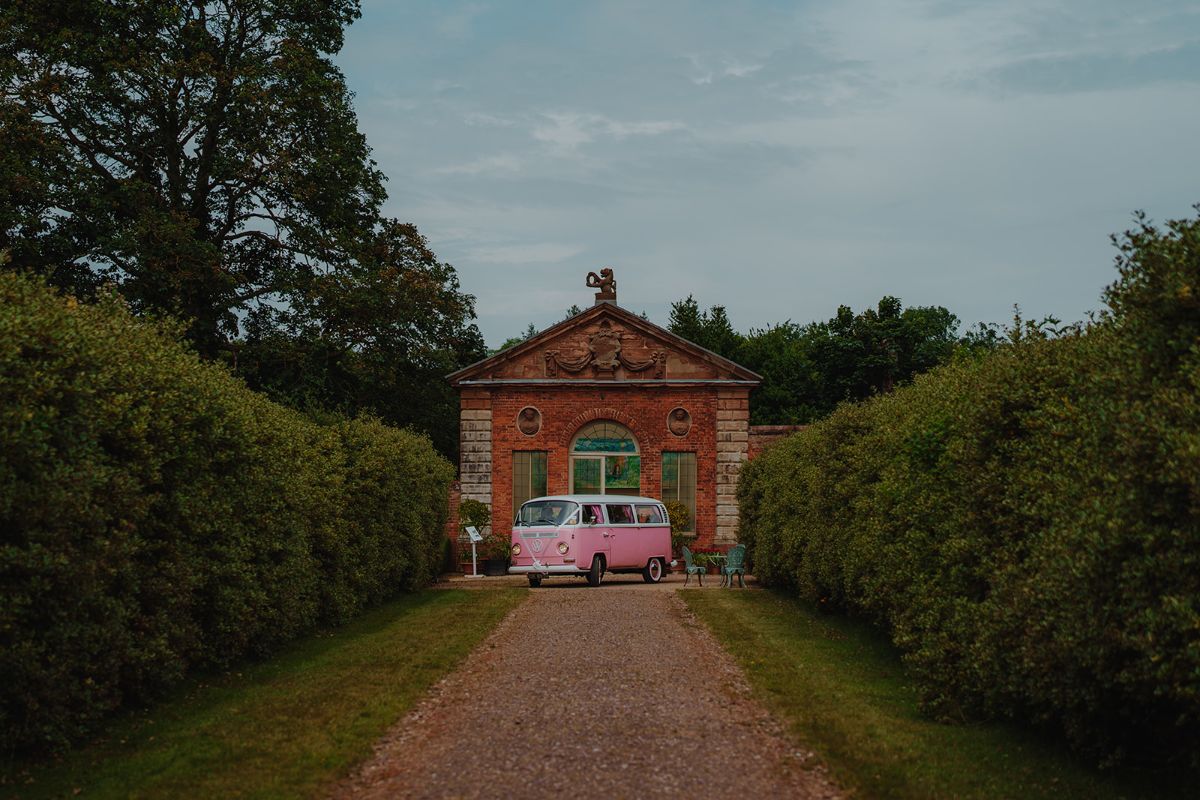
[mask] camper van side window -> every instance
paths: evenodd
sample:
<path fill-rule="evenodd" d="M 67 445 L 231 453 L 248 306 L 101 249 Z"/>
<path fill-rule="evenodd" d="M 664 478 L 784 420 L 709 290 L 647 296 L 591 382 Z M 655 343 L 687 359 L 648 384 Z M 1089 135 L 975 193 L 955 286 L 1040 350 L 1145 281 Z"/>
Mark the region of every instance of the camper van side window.
<path fill-rule="evenodd" d="M 664 524 L 664 520 L 659 507 L 654 505 L 636 505 L 637 522 L 640 524 Z"/>
<path fill-rule="evenodd" d="M 624 505 L 606 505 L 609 523 L 613 525 L 634 524 L 634 519 L 630 506 Z"/>

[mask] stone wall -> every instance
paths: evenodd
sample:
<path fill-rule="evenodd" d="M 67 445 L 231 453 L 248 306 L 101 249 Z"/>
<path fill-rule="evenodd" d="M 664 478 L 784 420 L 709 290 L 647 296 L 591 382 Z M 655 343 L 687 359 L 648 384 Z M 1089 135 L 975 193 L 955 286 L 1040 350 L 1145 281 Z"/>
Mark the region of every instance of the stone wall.
<path fill-rule="evenodd" d="M 726 547 L 735 544 L 738 518 L 737 493 L 738 477 L 742 463 L 748 459 L 749 417 L 749 391 L 744 389 L 718 391 L 716 431 L 716 464 L 715 487 L 717 502 L 717 514 L 714 544 L 719 547 Z"/>
<path fill-rule="evenodd" d="M 490 395 L 486 390 L 471 389 L 462 391 L 460 405 L 460 469 L 461 499 L 475 499 L 491 507 L 493 488 L 492 478 L 493 474 L 492 435 L 493 422 Z"/>

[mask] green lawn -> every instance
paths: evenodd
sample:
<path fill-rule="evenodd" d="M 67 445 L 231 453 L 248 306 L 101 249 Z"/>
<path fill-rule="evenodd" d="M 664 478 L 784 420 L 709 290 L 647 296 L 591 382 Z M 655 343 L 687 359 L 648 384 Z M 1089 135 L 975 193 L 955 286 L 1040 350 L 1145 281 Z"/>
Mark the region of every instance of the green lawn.
<path fill-rule="evenodd" d="M 111 724 L 102 739 L 50 765 L 6 765 L 0 796 L 35 798 L 80 795 L 86 797 L 309 797 L 340 777 L 370 753 L 372 743 L 413 705 L 427 688 L 456 665 L 528 593 L 514 589 L 486 591 L 431 590 L 386 604 L 338 631 L 300 641 L 271 660 L 220 677 L 194 681 L 173 698 L 144 713 L 127 715 Z"/>
<path fill-rule="evenodd" d="M 1032 733 L 1003 725 L 948 725 L 934 722 L 918 713 L 916 692 L 906 681 L 902 665 L 888 641 L 859 622 L 818 613 L 803 604 L 768 591 L 681 592 L 688 606 L 705 622 L 742 665 L 761 700 L 790 726 L 796 738 L 817 752 L 839 782 L 860 796 L 880 798 L 1098 798 L 1152 798 L 1200 796 L 1184 788 L 1189 776 L 1164 776 L 1130 770 L 1102 774 L 1072 758 L 1058 745 Z"/>

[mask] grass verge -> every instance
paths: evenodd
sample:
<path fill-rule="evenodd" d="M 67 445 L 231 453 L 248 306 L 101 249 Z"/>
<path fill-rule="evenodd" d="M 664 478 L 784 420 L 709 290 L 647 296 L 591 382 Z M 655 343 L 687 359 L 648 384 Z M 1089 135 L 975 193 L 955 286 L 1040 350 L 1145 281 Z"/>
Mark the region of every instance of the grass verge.
<path fill-rule="evenodd" d="M 859 796 L 883 798 L 1094 798 L 1104 800 L 1193 796 L 1186 785 L 1196 776 L 1169 775 L 1133 769 L 1099 772 L 1076 760 L 1057 743 L 1007 724 L 951 725 L 934 722 L 919 712 L 917 692 L 906 681 L 902 663 L 887 640 L 861 622 L 822 614 L 790 598 L 766 591 L 681 592 L 685 602 L 741 664 L 758 696 L 806 746 L 816 751 L 841 784 Z"/>
<path fill-rule="evenodd" d="M 149 710 L 116 719 L 103 738 L 50 764 L 7 763 L 0 795 L 27 798 L 72 796 L 162 798 L 193 797 L 308 797 L 329 785 L 370 754 L 372 743 L 401 717 L 432 684 L 458 664 L 527 593 L 516 588 L 484 591 L 433 590 L 411 595 L 381 606 L 341 629 L 300 641 L 268 661 L 220 676 L 195 679 L 171 698 Z"/>

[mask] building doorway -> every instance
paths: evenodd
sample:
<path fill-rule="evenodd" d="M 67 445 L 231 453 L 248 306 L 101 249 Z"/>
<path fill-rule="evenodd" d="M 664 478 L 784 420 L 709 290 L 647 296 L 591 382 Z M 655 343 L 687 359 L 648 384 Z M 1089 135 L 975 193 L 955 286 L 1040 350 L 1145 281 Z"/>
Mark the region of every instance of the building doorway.
<path fill-rule="evenodd" d="M 611 494 L 640 495 L 640 457 L 637 443 L 629 429 L 615 422 L 602 420 L 590 423 L 581 428 L 572 443 L 570 461 L 571 492 L 577 494 Z"/>

